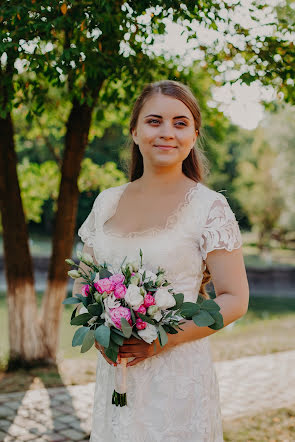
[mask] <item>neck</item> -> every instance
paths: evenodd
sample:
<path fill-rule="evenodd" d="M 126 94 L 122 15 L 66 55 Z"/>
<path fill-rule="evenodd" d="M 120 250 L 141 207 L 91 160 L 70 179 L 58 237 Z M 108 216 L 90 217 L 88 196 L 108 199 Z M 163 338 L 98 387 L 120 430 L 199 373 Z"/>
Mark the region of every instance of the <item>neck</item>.
<path fill-rule="evenodd" d="M 154 169 L 149 169 L 145 170 L 143 174 L 139 180 L 142 187 L 146 190 L 148 189 L 152 191 L 155 190 L 159 190 L 160 188 L 165 189 L 165 188 L 169 189 L 177 187 L 183 181 L 188 179 L 184 173 L 182 172 L 182 168 L 177 167 L 177 168 L 167 170 L 167 169 L 163 167 L 156 170 Z"/>

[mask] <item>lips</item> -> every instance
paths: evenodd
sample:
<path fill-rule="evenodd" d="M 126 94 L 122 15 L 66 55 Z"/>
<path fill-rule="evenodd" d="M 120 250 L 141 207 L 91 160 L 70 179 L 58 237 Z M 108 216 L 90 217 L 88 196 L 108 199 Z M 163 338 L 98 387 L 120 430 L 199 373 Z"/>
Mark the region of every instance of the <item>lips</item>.
<path fill-rule="evenodd" d="M 166 148 L 176 148 L 176 146 L 164 145 L 155 145 L 155 147 Z"/>

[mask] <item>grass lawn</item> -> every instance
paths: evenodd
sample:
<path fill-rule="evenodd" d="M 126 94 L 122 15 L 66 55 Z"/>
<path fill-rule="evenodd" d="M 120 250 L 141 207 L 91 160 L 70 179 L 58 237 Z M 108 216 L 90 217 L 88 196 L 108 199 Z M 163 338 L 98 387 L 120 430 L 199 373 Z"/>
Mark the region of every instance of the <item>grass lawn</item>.
<path fill-rule="evenodd" d="M 223 421 L 224 441 L 227 442 L 248 442 L 252 441 L 261 442 L 293 442 L 295 439 L 295 403 L 294 406 L 290 407 L 273 410 L 268 410 L 261 413 L 227 421 Z"/>

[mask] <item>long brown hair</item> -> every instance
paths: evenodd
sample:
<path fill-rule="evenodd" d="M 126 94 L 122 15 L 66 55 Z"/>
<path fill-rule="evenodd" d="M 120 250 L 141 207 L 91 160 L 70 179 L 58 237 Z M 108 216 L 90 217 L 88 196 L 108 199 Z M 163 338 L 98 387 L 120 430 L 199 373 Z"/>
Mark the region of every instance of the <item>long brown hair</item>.
<path fill-rule="evenodd" d="M 163 80 L 147 84 L 142 91 L 134 103 L 129 126 L 129 134 L 132 135 L 132 131 L 136 128 L 137 123 L 140 112 L 144 105 L 150 98 L 156 94 L 161 94 L 173 97 L 183 102 L 189 109 L 193 116 L 196 130 L 198 130 L 197 145 L 201 144 L 203 139 L 203 135 L 201 127 L 202 122 L 200 108 L 196 98 L 188 86 L 178 81 L 170 80 Z M 195 145 L 182 164 L 182 171 L 187 177 L 197 182 L 203 182 L 208 172 L 208 161 L 205 155 L 201 149 Z M 131 161 L 129 169 L 129 180 L 133 181 L 141 177 L 144 171 L 143 162 L 143 158 L 138 145 L 132 139 L 131 143 Z M 205 288 L 206 284 L 210 281 L 211 276 L 209 271 L 206 266 L 199 292 L 203 298 L 208 299 L 210 298 Z"/>

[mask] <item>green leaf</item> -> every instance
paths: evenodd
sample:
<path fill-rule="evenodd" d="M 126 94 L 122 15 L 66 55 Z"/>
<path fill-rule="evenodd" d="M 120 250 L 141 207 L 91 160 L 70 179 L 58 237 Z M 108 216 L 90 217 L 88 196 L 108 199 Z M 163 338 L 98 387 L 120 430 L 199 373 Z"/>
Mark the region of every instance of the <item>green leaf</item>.
<path fill-rule="evenodd" d="M 70 323 L 72 324 L 70 325 L 83 325 L 87 323 L 90 318 L 91 320 L 92 316 L 90 313 L 84 313 L 82 314 L 81 314 L 72 319 Z"/>
<path fill-rule="evenodd" d="M 86 296 L 85 298 L 82 294 L 78 293 L 77 295 L 76 293 L 76 297 L 82 302 L 85 307 L 87 307 L 88 303 L 88 300 Z"/>
<path fill-rule="evenodd" d="M 131 315 L 131 317 L 134 324 L 136 321 L 136 319 L 133 309 L 132 308 L 130 309 Z"/>
<path fill-rule="evenodd" d="M 113 332 L 123 337 L 125 337 L 123 333 L 121 333 L 123 332 L 114 327 L 111 327 L 111 332 Z"/>
<path fill-rule="evenodd" d="M 111 337 L 109 347 L 105 350 L 105 354 L 114 362 L 116 362 L 119 350 L 119 345 L 112 340 L 112 338 Z"/>
<path fill-rule="evenodd" d="M 124 337 L 117 334 L 113 332 L 112 331 L 111 336 L 112 340 L 118 345 L 120 346 L 123 345 L 124 341 Z"/>
<path fill-rule="evenodd" d="M 137 316 L 138 314 L 139 318 L 146 322 L 151 323 L 149 324 L 155 325 L 155 321 L 149 317 L 138 312 L 137 311 Z"/>
<path fill-rule="evenodd" d="M 113 347 L 109 348 L 108 347 L 105 351 L 106 356 L 110 359 L 115 363 L 116 363 L 118 355 L 119 350 L 119 346 L 118 345 L 117 349 Z"/>
<path fill-rule="evenodd" d="M 210 315 L 214 318 L 215 322 L 216 323 L 209 326 L 209 327 L 215 330 L 218 330 L 224 327 L 223 317 L 221 313 L 217 311 L 210 311 Z"/>
<path fill-rule="evenodd" d="M 162 326 L 167 333 L 172 334 L 177 334 L 178 332 L 174 327 L 169 324 L 166 324 L 162 325 Z"/>
<path fill-rule="evenodd" d="M 160 325 L 159 324 L 159 329 L 158 327 L 160 338 L 160 345 L 163 347 L 168 341 L 168 337 L 166 332 L 162 326 Z"/>
<path fill-rule="evenodd" d="M 141 340 L 140 336 L 139 335 L 136 330 L 132 330 L 132 336 L 136 337 L 137 339 Z"/>
<path fill-rule="evenodd" d="M 79 299 L 76 297 L 69 297 L 65 299 L 62 303 L 63 304 L 76 304 L 81 302 L 80 299 Z"/>
<path fill-rule="evenodd" d="M 71 321 L 76 315 L 76 314 L 78 306 L 73 310 L 73 311 L 71 315 Z"/>
<path fill-rule="evenodd" d="M 85 353 L 86 352 L 91 348 L 95 341 L 94 334 L 93 330 L 89 330 L 86 334 L 83 341 L 81 349 L 81 353 Z"/>
<path fill-rule="evenodd" d="M 190 319 L 194 315 L 200 311 L 200 307 L 198 304 L 190 302 L 184 302 L 181 307 L 180 310 L 180 314 L 181 314 L 187 318 Z"/>
<path fill-rule="evenodd" d="M 87 307 L 88 311 L 94 316 L 100 316 L 102 313 L 102 308 L 101 304 L 95 303 L 91 304 L 90 303 Z"/>
<path fill-rule="evenodd" d="M 202 327 L 211 325 L 215 323 L 215 319 L 206 311 L 202 311 L 202 309 L 200 312 L 192 317 L 192 319 L 197 326 Z"/>
<path fill-rule="evenodd" d="M 183 304 L 184 298 L 184 294 L 182 293 L 178 293 L 172 296 L 174 297 L 176 301 L 176 305 L 171 308 L 174 310 L 176 310 L 180 308 Z"/>
<path fill-rule="evenodd" d="M 94 334 L 96 341 L 98 341 L 102 346 L 107 347 L 109 346 L 110 340 L 110 334 L 111 336 L 110 328 L 104 325 L 100 325 L 95 331 Z"/>
<path fill-rule="evenodd" d="M 101 268 L 99 271 L 99 279 L 107 278 L 113 275 L 112 274 L 109 270 L 108 270 L 105 268 Z"/>
<path fill-rule="evenodd" d="M 82 327 L 78 329 L 77 329 L 73 337 L 72 341 L 72 345 L 73 347 L 77 346 L 82 345 L 85 335 L 89 329 L 89 327 Z"/>
<path fill-rule="evenodd" d="M 122 331 L 123 333 L 126 338 L 130 338 L 130 337 L 132 333 L 132 328 L 128 322 L 125 318 L 121 318 L 121 323 Z"/>
<path fill-rule="evenodd" d="M 212 299 L 204 300 L 200 305 L 201 309 L 203 309 L 211 312 L 212 311 L 218 311 L 220 310 L 220 306 Z"/>

